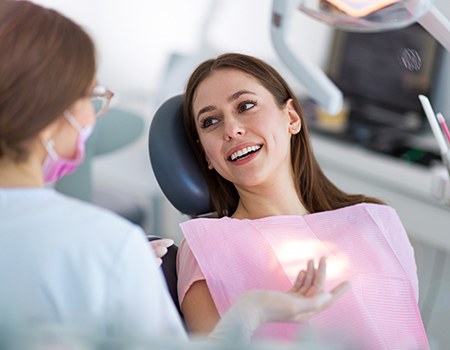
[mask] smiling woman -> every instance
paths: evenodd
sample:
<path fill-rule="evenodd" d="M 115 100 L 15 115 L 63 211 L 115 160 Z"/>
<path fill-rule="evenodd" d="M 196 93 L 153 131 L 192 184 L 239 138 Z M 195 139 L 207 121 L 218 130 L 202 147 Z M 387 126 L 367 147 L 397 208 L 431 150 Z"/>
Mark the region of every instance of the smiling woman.
<path fill-rule="evenodd" d="M 247 186 L 254 186 L 265 180 L 263 176 L 271 174 L 274 182 L 272 186 L 285 182 L 293 182 L 290 174 L 289 139 L 285 134 L 298 133 L 300 129 L 300 118 L 292 106 L 292 100 L 287 102 L 283 109 L 279 109 L 269 92 L 253 78 L 233 69 L 225 69 L 216 71 L 203 81 L 199 87 L 193 105 L 194 113 L 197 117 L 197 127 L 199 139 L 205 152 L 205 156 L 209 161 L 208 170 L 216 169 L 227 181 L 234 183 L 236 187 Z M 277 170 L 283 173 L 276 176 L 272 175 Z M 234 215 L 239 215 L 240 207 Z M 281 178 L 285 181 L 278 182 Z"/>
<path fill-rule="evenodd" d="M 413 250 L 403 227 L 394 209 L 371 197 L 345 193 L 332 184 L 321 170 L 313 154 L 310 139 L 301 108 L 294 94 L 283 78 L 270 66 L 255 57 L 230 53 L 202 62 L 191 75 L 184 96 L 184 123 L 188 138 L 208 185 L 212 206 L 219 218 L 197 218 L 181 224 L 185 239 L 180 246 L 178 258 L 179 298 L 186 322 L 192 333 L 208 332 L 227 310 L 240 292 L 253 289 L 287 290 L 295 281 L 295 266 L 302 266 L 310 259 L 327 256 L 332 276 L 327 283 L 327 289 L 348 278 L 352 280 L 353 289 L 328 310 L 308 321 L 311 328 L 322 337 L 343 340 L 351 347 L 368 349 L 411 348 L 427 349 L 428 345 L 418 307 L 418 284 Z M 293 340 L 303 328 L 297 325 L 279 323 L 262 327 L 257 336 Z"/>
<path fill-rule="evenodd" d="M 208 184 L 214 210 L 221 216 L 234 214 L 241 199 L 236 188 L 228 178 L 216 171 L 210 171 L 207 159 L 219 162 L 220 157 L 211 158 L 210 152 L 239 151 L 239 147 L 246 147 L 245 142 L 257 147 L 268 148 L 266 152 L 284 152 L 283 157 L 287 155 L 289 159 L 285 161 L 284 168 L 288 168 L 293 174 L 288 181 L 293 187 L 294 202 L 300 203 L 310 213 L 338 208 L 364 202 L 381 204 L 380 200 L 362 195 L 350 195 L 341 191 L 332 184 L 321 171 L 312 151 L 308 129 L 303 116 L 302 110 L 293 92 L 282 77 L 270 66 L 255 57 L 236 54 L 225 54 L 214 60 L 204 61 L 192 74 L 187 85 L 184 102 L 184 122 L 189 141 Z M 218 143 L 222 143 L 222 149 L 218 150 Z M 271 163 L 283 161 L 270 159 Z"/>

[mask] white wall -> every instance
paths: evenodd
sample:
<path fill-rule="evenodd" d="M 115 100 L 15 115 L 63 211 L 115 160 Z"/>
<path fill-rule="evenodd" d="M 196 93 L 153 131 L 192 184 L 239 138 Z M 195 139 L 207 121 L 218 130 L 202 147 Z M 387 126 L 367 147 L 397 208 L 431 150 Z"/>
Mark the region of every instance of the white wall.
<path fill-rule="evenodd" d="M 99 77 L 101 81 L 115 89 L 119 96 L 128 100 L 136 95 L 145 96 L 158 90 L 161 77 L 167 59 L 172 52 L 191 54 L 201 52 L 243 51 L 276 62 L 277 58 L 270 42 L 270 25 L 271 0 L 193 0 L 189 1 L 177 0 L 166 1 L 118 0 L 34 0 L 35 2 L 56 8 L 83 25 L 92 35 L 96 41 L 100 56 Z M 289 41 L 297 54 L 323 67 L 327 56 L 331 31 L 330 27 L 297 12 L 292 15 L 292 34 Z M 445 74 L 436 83 L 440 88 L 433 101 L 445 114 L 450 114 L 450 102 L 446 95 L 450 71 L 450 55 L 446 56 L 443 67 Z M 434 0 L 435 5 L 450 19 L 450 2 L 446 0 Z M 293 79 L 289 81 L 301 90 L 301 84 Z"/>
<path fill-rule="evenodd" d="M 211 0 L 193 0 L 189 1 L 177 0 L 165 1 L 119 0 L 35 0 L 33 1 L 59 10 L 83 25 L 94 38 L 100 55 L 99 76 L 102 81 L 120 92 L 139 90 L 152 93 L 157 87 L 161 72 L 169 54 L 173 52 L 190 53 L 198 51 L 201 45 L 206 43 L 213 49 L 219 51 L 238 50 L 264 57 L 274 57 L 269 37 L 270 0 L 248 0 L 244 1 L 234 0 L 221 1 Z M 209 24 L 207 28 L 203 28 L 207 13 Z M 208 14 L 211 5 L 215 5 L 215 10 Z"/>
<path fill-rule="evenodd" d="M 96 42 L 99 54 L 99 76 L 100 80 L 118 92 L 137 91 L 150 93 L 155 89 L 159 76 L 160 71 L 168 54 L 174 50 L 186 51 L 197 45 L 198 39 L 198 33 L 208 0 L 195 0 L 187 2 L 179 0 L 173 1 L 111 0 L 35 0 L 40 3 L 59 10 L 84 26 L 93 37 Z"/>

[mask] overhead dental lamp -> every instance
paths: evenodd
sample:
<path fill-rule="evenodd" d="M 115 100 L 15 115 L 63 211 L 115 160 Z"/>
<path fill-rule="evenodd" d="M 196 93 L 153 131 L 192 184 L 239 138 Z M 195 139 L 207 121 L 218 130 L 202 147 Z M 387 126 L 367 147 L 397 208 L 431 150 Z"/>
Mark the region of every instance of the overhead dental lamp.
<path fill-rule="evenodd" d="M 339 113 L 343 107 L 343 94 L 319 67 L 295 55 L 287 43 L 287 34 L 289 21 L 291 13 L 296 9 L 305 13 L 314 18 L 343 30 L 363 32 L 376 32 L 402 28 L 417 22 L 433 36 L 446 50 L 450 52 L 450 23 L 444 15 L 435 7 L 431 4 L 432 0 L 273 0 L 272 12 L 271 35 L 274 47 L 278 55 L 288 68 L 307 90 L 311 97 L 328 113 L 332 115 Z"/>

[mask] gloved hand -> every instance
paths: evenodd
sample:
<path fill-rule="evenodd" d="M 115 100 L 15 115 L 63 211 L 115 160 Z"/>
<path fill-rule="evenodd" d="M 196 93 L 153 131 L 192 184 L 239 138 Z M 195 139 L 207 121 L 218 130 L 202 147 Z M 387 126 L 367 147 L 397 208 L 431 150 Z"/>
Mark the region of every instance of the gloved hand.
<path fill-rule="evenodd" d="M 151 241 L 150 244 L 157 258 L 157 261 L 160 266 L 162 263 L 162 257 L 166 254 L 168 250 L 166 249 L 168 248 L 174 244 L 174 240 L 165 238 L 163 239 L 159 239 Z"/>
<path fill-rule="evenodd" d="M 301 270 L 298 275 L 293 287 L 286 292 L 282 292 L 266 290 L 261 290 L 249 291 L 242 294 L 228 311 L 221 319 L 217 325 L 208 337 L 212 339 L 224 340 L 231 335 L 238 336 L 242 339 L 250 339 L 252 334 L 262 323 L 269 322 L 300 322 L 305 321 L 332 304 L 343 294 L 349 289 L 350 283 L 346 281 L 340 284 L 328 293 L 323 291 L 326 273 L 326 258 L 321 258 L 317 269 L 314 268 L 314 262 L 310 259 L 306 270 Z"/>

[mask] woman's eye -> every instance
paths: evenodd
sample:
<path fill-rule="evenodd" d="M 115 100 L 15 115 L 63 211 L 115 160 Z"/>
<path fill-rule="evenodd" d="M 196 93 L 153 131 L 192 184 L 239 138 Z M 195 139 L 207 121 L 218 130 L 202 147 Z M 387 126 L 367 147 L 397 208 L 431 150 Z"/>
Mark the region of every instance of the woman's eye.
<path fill-rule="evenodd" d="M 201 123 L 201 127 L 203 128 L 207 128 L 217 123 L 218 122 L 217 118 L 213 117 L 207 117 L 209 118 L 205 118 Z"/>
<path fill-rule="evenodd" d="M 238 107 L 238 111 L 240 112 L 244 112 L 252 108 L 256 105 L 256 102 L 252 101 L 246 101 L 248 102 L 241 103 Z"/>

